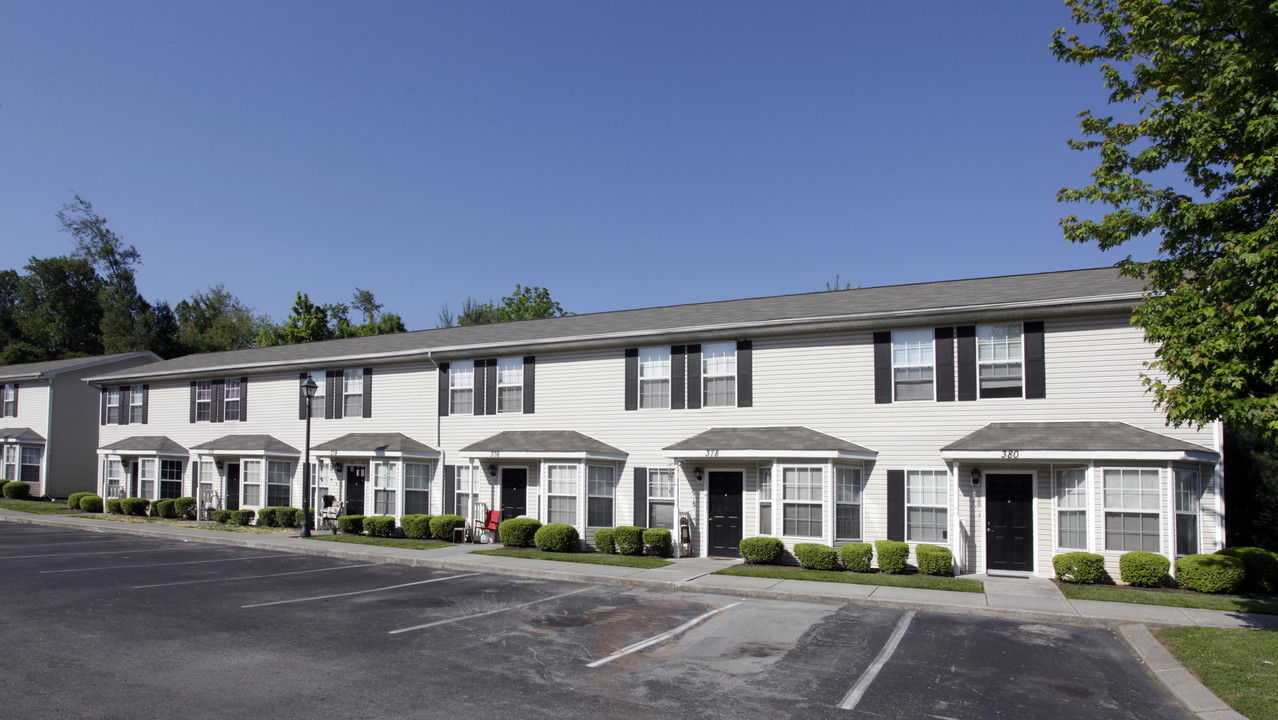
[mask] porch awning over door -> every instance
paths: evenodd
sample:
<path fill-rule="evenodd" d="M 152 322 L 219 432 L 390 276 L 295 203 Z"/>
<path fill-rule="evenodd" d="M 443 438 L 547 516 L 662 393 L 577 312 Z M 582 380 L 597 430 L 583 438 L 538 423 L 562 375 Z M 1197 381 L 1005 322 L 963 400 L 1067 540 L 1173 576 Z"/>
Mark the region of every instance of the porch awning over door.
<path fill-rule="evenodd" d="M 713 428 L 663 449 L 665 456 L 674 459 L 732 458 L 737 459 L 788 458 L 862 460 L 873 460 L 877 458 L 877 451 L 803 426 L 773 426 L 771 427 Z"/>
<path fill-rule="evenodd" d="M 299 456 L 301 451 L 269 435 L 261 434 L 257 435 L 229 435 L 194 446 L 190 448 L 198 454 L 221 456 Z"/>
<path fill-rule="evenodd" d="M 1008 422 L 989 424 L 942 448 L 942 458 L 955 461 L 1023 460 L 1109 460 L 1218 462 L 1220 454 L 1208 448 L 1121 422 Z"/>
<path fill-rule="evenodd" d="M 467 459 L 502 458 L 594 460 L 623 461 L 629 456 L 627 452 L 575 431 L 505 431 L 462 448 L 459 454 Z"/>
<path fill-rule="evenodd" d="M 17 443 L 41 444 L 45 443 L 45 438 L 33 429 L 28 427 L 20 427 L 16 428 L 8 428 L 0 429 L 0 442 Z"/>
<path fill-rule="evenodd" d="M 185 456 L 189 454 L 188 450 L 180 444 L 165 436 L 133 436 L 99 448 L 98 455 L 154 455 Z"/>
<path fill-rule="evenodd" d="M 440 454 L 437 450 L 401 433 L 350 433 L 312 447 L 312 453 L 334 457 L 393 457 L 438 458 Z"/>

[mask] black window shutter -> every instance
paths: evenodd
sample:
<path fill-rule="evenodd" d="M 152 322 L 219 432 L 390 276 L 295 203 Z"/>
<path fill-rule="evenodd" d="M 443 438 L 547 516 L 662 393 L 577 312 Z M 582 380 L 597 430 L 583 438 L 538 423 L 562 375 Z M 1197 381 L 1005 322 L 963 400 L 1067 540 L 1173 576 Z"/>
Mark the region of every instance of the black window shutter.
<path fill-rule="evenodd" d="M 449 378 L 449 373 L 450 363 L 439 363 L 438 368 L 437 412 L 440 417 L 447 417 L 449 414 L 450 401 Z"/>
<path fill-rule="evenodd" d="M 14 406 L 14 412 L 13 417 L 17 417 L 18 409 L 18 404 L 19 386 L 18 382 L 13 384 Z"/>
<path fill-rule="evenodd" d="M 487 376 L 485 370 L 485 360 L 481 359 L 477 359 L 473 361 L 473 378 L 472 382 L 473 388 L 472 413 L 475 415 L 482 415 L 486 414 Z"/>
<path fill-rule="evenodd" d="M 362 403 L 362 418 L 371 418 L 371 397 L 373 368 L 364 368 L 363 373 L 363 385 L 362 390 L 363 394 Z"/>
<path fill-rule="evenodd" d="M 490 415 L 495 415 L 497 411 L 497 358 L 491 358 L 486 361 L 485 376 L 486 376 L 485 391 L 485 403 L 486 413 Z"/>
<path fill-rule="evenodd" d="M 953 346 L 954 329 L 950 327 L 935 328 L 935 372 L 937 401 L 955 401 L 954 353 Z"/>
<path fill-rule="evenodd" d="M 737 358 L 737 407 L 752 407 L 752 340 L 742 340 L 737 342 L 736 350 Z"/>
<path fill-rule="evenodd" d="M 975 326 L 959 326 L 957 330 L 958 386 L 958 401 L 973 401 L 977 399 L 977 382 Z"/>
<path fill-rule="evenodd" d="M 224 419 L 225 381 L 221 379 L 213 380 L 213 388 L 212 409 L 211 413 L 213 422 L 222 423 Z"/>
<path fill-rule="evenodd" d="M 309 373 L 304 372 L 299 374 L 299 420 L 306 420 L 307 404 L 305 393 L 301 386 L 306 380 Z"/>
<path fill-rule="evenodd" d="M 638 387 L 639 383 L 638 372 L 639 348 L 628 348 L 624 350 L 625 358 L 625 411 L 633 411 L 638 409 Z"/>
<path fill-rule="evenodd" d="M 891 331 L 878 331 L 873 334 L 874 391 L 876 405 L 892 403 L 893 395 L 891 345 Z"/>
<path fill-rule="evenodd" d="M 247 421 L 247 393 L 248 377 L 240 377 L 240 397 L 239 420 L 243 422 Z"/>
<path fill-rule="evenodd" d="M 142 424 L 148 424 L 149 406 L 149 385 L 145 384 L 142 387 Z"/>
<path fill-rule="evenodd" d="M 647 515 L 647 481 L 648 469 L 643 467 L 636 467 L 633 471 L 634 501 L 634 525 L 641 527 L 647 527 L 648 520 Z"/>
<path fill-rule="evenodd" d="M 443 514 L 455 514 L 456 495 L 455 491 L 456 475 L 456 467 L 449 465 L 444 467 L 443 508 Z"/>
<path fill-rule="evenodd" d="M 685 409 L 685 357 L 686 347 L 682 345 L 676 345 L 670 347 L 670 376 L 670 408 L 675 409 Z"/>
<path fill-rule="evenodd" d="M 889 540 L 905 541 L 905 472 L 901 470 L 887 470 L 887 536 Z"/>
<path fill-rule="evenodd" d="M 1045 369 L 1045 349 L 1044 322 L 1040 321 L 1025 322 L 1023 328 L 1025 355 L 1025 398 L 1046 398 Z"/>
<path fill-rule="evenodd" d="M 129 424 L 129 417 L 131 410 L 131 386 L 122 386 L 120 389 L 120 410 L 118 414 L 117 425 L 125 425 Z"/>
<path fill-rule="evenodd" d="M 100 388 L 101 392 L 100 405 L 100 425 L 106 425 L 106 408 L 108 392 L 107 388 Z"/>
<path fill-rule="evenodd" d="M 190 423 L 196 423 L 196 407 L 197 385 L 197 381 L 190 381 L 190 396 L 189 419 Z"/>
<path fill-rule="evenodd" d="M 698 409 L 702 407 L 702 373 L 701 344 L 689 344 L 687 348 L 687 408 L 692 409 Z"/>
<path fill-rule="evenodd" d="M 344 386 L 342 370 L 328 370 L 326 374 L 326 390 L 325 415 L 326 419 L 342 419 L 344 401 L 343 394 Z"/>
<path fill-rule="evenodd" d="M 523 414 L 535 414 L 535 356 L 525 356 L 523 359 Z"/>

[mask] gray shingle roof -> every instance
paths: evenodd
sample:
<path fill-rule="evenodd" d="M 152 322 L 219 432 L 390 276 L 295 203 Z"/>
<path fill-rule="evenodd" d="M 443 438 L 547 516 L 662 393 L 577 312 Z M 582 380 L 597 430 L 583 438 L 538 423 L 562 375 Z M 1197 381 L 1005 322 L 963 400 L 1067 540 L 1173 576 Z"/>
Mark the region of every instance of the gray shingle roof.
<path fill-rule="evenodd" d="M 640 342 L 642 338 L 683 333 L 698 337 L 714 331 L 728 333 L 737 330 L 876 323 L 913 317 L 922 324 L 928 314 L 964 311 L 989 313 L 1009 304 L 1052 304 L 1070 302 L 1117 302 L 1135 305 L 1143 289 L 1142 281 L 1120 276 L 1114 268 L 1095 269 L 866 288 L 585 314 L 567 317 L 453 328 L 185 356 L 127 371 L 105 374 L 92 380 L 115 380 L 229 370 L 335 363 L 350 359 L 388 359 L 432 353 L 457 356 L 539 345 Z"/>
<path fill-rule="evenodd" d="M 329 441 L 315 445 L 311 450 L 323 452 L 381 452 L 431 454 L 437 454 L 436 450 L 401 433 L 350 433 Z"/>
<path fill-rule="evenodd" d="M 862 454 L 875 455 L 875 451 L 833 436 L 800 426 L 713 428 L 663 449 L 670 451 L 701 451 L 705 450 L 760 451 L 773 453 L 839 451 Z"/>
<path fill-rule="evenodd" d="M 230 435 L 193 446 L 192 450 L 229 453 L 237 452 L 262 453 L 260 452 L 298 454 L 299 450 L 267 434 L 253 434 L 251 435 Z"/>
<path fill-rule="evenodd" d="M 102 447 L 101 449 L 118 452 L 142 452 L 162 454 L 174 454 L 183 455 L 188 454 L 186 448 L 166 436 L 133 436 Z"/>
<path fill-rule="evenodd" d="M 42 442 L 46 439 L 33 429 L 28 427 L 19 427 L 0 429 L 0 440 L 12 442 L 20 442 L 24 441 L 33 442 Z"/>
<path fill-rule="evenodd" d="M 1132 451 L 1205 453 L 1215 455 L 1215 450 L 1119 422 L 1008 422 L 990 424 L 944 447 L 941 451 L 1001 451 L 1007 449 L 1046 451 Z"/>
<path fill-rule="evenodd" d="M 0 380 L 31 378 L 54 375 L 71 370 L 105 364 L 118 360 L 147 355 L 155 356 L 149 352 L 132 352 L 100 356 L 75 358 L 0 366 Z"/>
<path fill-rule="evenodd" d="M 628 453 L 576 431 L 504 431 L 462 448 L 461 452 L 550 453 L 560 454 L 583 453 L 624 456 Z"/>

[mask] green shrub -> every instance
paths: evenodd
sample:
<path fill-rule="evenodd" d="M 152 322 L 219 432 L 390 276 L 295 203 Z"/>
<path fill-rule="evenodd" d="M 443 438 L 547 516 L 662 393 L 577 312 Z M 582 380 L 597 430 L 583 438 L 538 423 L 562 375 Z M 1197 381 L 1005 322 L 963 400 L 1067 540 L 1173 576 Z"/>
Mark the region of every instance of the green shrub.
<path fill-rule="evenodd" d="M 1170 566 L 1170 562 L 1167 558 L 1152 552 L 1142 551 L 1131 551 L 1123 554 L 1120 558 L 1120 575 L 1123 582 L 1138 587 L 1155 587 L 1166 580 Z"/>
<path fill-rule="evenodd" d="M 887 540 L 876 540 L 875 545 L 875 552 L 878 558 L 878 565 L 879 571 L 888 574 L 901 574 L 905 569 L 909 554 L 909 546 L 906 542 Z"/>
<path fill-rule="evenodd" d="M 564 523 L 551 523 L 544 525 L 535 532 L 534 539 L 537 549 L 548 552 L 576 552 L 579 548 L 579 536 L 575 527 Z"/>
<path fill-rule="evenodd" d="M 1084 584 L 1091 584 L 1104 580 L 1106 575 L 1104 557 L 1098 554 L 1080 551 L 1058 554 L 1052 558 L 1057 581 Z"/>
<path fill-rule="evenodd" d="M 797 543 L 793 549 L 794 554 L 802 568 L 813 570 L 839 570 L 838 555 L 834 548 L 827 545 L 816 543 Z"/>
<path fill-rule="evenodd" d="M 214 511 L 212 518 L 214 522 L 221 524 L 226 524 L 230 522 L 234 512 L 226 509 L 218 509 Z"/>
<path fill-rule="evenodd" d="M 1233 593 L 1244 583 L 1246 571 L 1245 562 L 1240 558 L 1228 555 L 1215 554 L 1211 555 L 1195 554 L 1179 558 L 1176 563 L 1176 578 L 1182 586 L 1204 593 Z"/>
<path fill-rule="evenodd" d="M 431 536 L 431 532 L 429 524 L 432 516 L 425 514 L 411 514 L 401 517 L 401 526 L 405 537 L 415 539 L 426 539 Z"/>
<path fill-rule="evenodd" d="M 952 571 L 953 559 L 952 553 L 949 548 L 931 544 L 921 544 L 915 547 L 915 554 L 919 572 L 926 575 L 950 575 Z"/>
<path fill-rule="evenodd" d="M 499 525 L 498 532 L 501 544 L 507 547 L 532 547 L 535 542 L 535 534 L 543 526 L 537 519 L 526 518 L 513 518 L 503 521 Z"/>
<path fill-rule="evenodd" d="M 11 499 L 19 500 L 28 498 L 30 491 L 30 487 L 28 483 L 20 481 L 10 481 L 3 486 L 2 491 L 4 496 Z"/>
<path fill-rule="evenodd" d="M 107 512 L 114 514 L 124 514 L 122 499 L 115 498 L 105 500 Z"/>
<path fill-rule="evenodd" d="M 178 517 L 188 519 L 194 519 L 197 500 L 193 497 L 186 496 L 174 499 L 174 505 L 175 511 Z"/>
<path fill-rule="evenodd" d="M 364 529 L 368 535 L 375 537 L 390 537 L 394 534 L 395 524 L 395 518 L 391 516 L 366 516 L 364 519 Z"/>
<path fill-rule="evenodd" d="M 873 548 L 869 543 L 859 542 L 843 544 L 839 549 L 844 568 L 852 572 L 867 573 L 871 572 L 872 566 Z"/>
<path fill-rule="evenodd" d="M 94 493 L 86 493 L 79 500 L 80 509 L 86 512 L 97 513 L 101 513 L 104 507 L 102 498 Z"/>
<path fill-rule="evenodd" d="M 598 552 L 605 554 L 616 554 L 615 531 L 610 528 L 596 530 L 594 537 L 594 544 Z"/>
<path fill-rule="evenodd" d="M 273 507 L 265 507 L 257 512 L 257 517 L 258 525 L 269 527 L 278 527 L 278 521 L 276 513 L 277 508 Z"/>
<path fill-rule="evenodd" d="M 444 514 L 432 518 L 429 522 L 432 534 L 437 539 L 452 542 L 455 528 L 464 527 L 466 521 L 463 517 L 453 514 Z"/>
<path fill-rule="evenodd" d="M 359 535 L 363 533 L 365 516 L 361 515 L 347 515 L 336 518 L 339 530 L 345 534 Z"/>
<path fill-rule="evenodd" d="M 120 500 L 123 514 L 130 516 L 145 516 L 150 503 L 148 499 L 134 497 L 130 498 L 124 498 Z"/>
<path fill-rule="evenodd" d="M 255 517 L 255 511 L 249 509 L 233 510 L 229 523 L 240 526 L 246 526 L 251 524 Z"/>
<path fill-rule="evenodd" d="M 643 535 L 645 528 L 634 526 L 619 526 L 614 529 L 614 542 L 618 553 L 622 555 L 642 555 L 644 550 Z"/>
<path fill-rule="evenodd" d="M 647 554 L 665 558 L 671 557 L 673 546 L 670 530 L 662 528 L 644 530 L 642 537 Z"/>
<path fill-rule="evenodd" d="M 1278 594 L 1278 553 L 1259 547 L 1236 547 L 1219 550 L 1216 554 L 1234 557 L 1242 561 L 1245 569 L 1244 590 L 1274 594 Z"/>
<path fill-rule="evenodd" d="M 152 509 L 153 514 L 159 517 L 172 519 L 177 517 L 174 499 L 162 499 L 155 502 Z"/>
<path fill-rule="evenodd" d="M 96 494 L 91 492 L 76 492 L 67 497 L 67 507 L 70 509 L 80 509 L 80 505 L 79 502 L 82 497 Z"/>
<path fill-rule="evenodd" d="M 276 522 L 279 527 L 294 528 L 300 526 L 300 508 L 296 508 L 287 506 L 275 507 Z"/>
<path fill-rule="evenodd" d="M 747 564 L 773 564 L 780 560 L 784 552 L 784 544 L 776 537 L 750 537 L 740 541 L 738 547 L 739 554 Z"/>
<path fill-rule="evenodd" d="M 8 483 L 12 481 L 5 479 L 0 479 L 0 494 L 3 494 L 3 487 Z"/>

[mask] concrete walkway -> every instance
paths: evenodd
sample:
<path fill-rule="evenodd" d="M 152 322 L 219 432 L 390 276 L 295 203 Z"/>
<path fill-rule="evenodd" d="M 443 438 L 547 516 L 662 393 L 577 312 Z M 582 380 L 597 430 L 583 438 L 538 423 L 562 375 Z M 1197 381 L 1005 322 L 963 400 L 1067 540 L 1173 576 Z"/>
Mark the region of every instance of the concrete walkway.
<path fill-rule="evenodd" d="M 1185 705 L 1205 718 L 1239 718 L 1185 670 L 1141 627 L 1192 626 L 1278 630 L 1278 616 L 1066 599 L 1049 579 L 964 575 L 984 583 L 985 593 L 973 593 L 822 582 L 714 575 L 716 571 L 741 561 L 711 558 L 680 558 L 664 568 L 642 569 L 473 554 L 499 546 L 466 544 L 425 551 L 320 541 L 283 533 L 253 534 L 157 524 L 98 520 L 83 516 L 34 515 L 0 509 L 0 521 L 49 526 L 308 554 L 366 562 L 396 564 L 618 586 L 758 598 L 980 616 L 1024 622 L 1123 628 L 1120 633 L 1149 668 Z"/>

